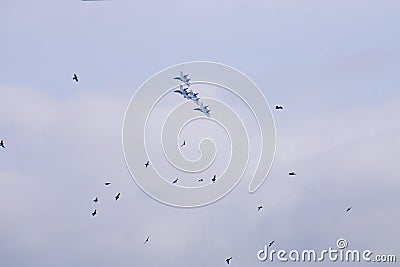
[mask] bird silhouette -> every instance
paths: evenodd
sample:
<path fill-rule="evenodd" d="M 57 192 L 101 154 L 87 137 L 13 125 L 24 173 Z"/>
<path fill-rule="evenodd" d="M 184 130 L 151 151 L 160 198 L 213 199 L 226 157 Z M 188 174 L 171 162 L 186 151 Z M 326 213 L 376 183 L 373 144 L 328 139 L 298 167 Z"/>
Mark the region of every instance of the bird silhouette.
<path fill-rule="evenodd" d="M 232 259 L 232 257 L 226 259 L 227 264 L 230 264 L 230 262 Z"/>
<path fill-rule="evenodd" d="M 278 106 L 278 104 L 275 108 L 276 110 L 283 109 L 283 107 L 282 106 Z"/>
<path fill-rule="evenodd" d="M 120 193 L 118 193 L 115 197 L 116 202 L 120 197 Z"/>
<path fill-rule="evenodd" d="M 95 216 L 97 214 L 97 210 L 96 209 L 92 212 L 92 216 Z"/>
<path fill-rule="evenodd" d="M 270 242 L 268 246 L 269 247 L 271 247 L 274 243 L 275 241 L 274 240 Z"/>
<path fill-rule="evenodd" d="M 258 205 L 258 211 L 259 211 L 264 207 L 260 205 L 259 207 Z"/>
<path fill-rule="evenodd" d="M 151 236 L 148 236 L 145 241 L 144 244 L 145 244 L 149 241 L 149 237 Z"/>
<path fill-rule="evenodd" d="M 150 164 L 148 160 L 145 164 L 146 169 L 149 165 Z"/>
<path fill-rule="evenodd" d="M 293 176 L 297 174 L 293 171 L 291 173 L 290 171 L 288 175 Z"/>
<path fill-rule="evenodd" d="M 185 140 L 184 140 L 181 146 L 182 147 L 186 145 Z"/>
<path fill-rule="evenodd" d="M 172 183 L 174 184 L 177 183 L 178 179 L 177 177 Z"/>
<path fill-rule="evenodd" d="M 72 79 L 77 82 L 79 81 L 77 74 L 75 74 L 74 72 L 73 77 Z"/>
<path fill-rule="evenodd" d="M 214 175 L 212 179 L 211 179 L 214 184 L 216 181 L 216 175 Z"/>
<path fill-rule="evenodd" d="M 93 200 L 96 204 L 98 201 L 98 197 L 97 197 Z"/>
<path fill-rule="evenodd" d="M 105 182 L 105 185 L 108 186 L 112 183 L 110 182 Z"/>
<path fill-rule="evenodd" d="M 352 208 L 353 207 L 348 207 L 350 208 L 347 208 L 346 212 L 349 212 Z"/>
<path fill-rule="evenodd" d="M 1 140 L 0 142 L 0 146 L 4 148 L 5 148 L 4 141 L 5 140 Z"/>

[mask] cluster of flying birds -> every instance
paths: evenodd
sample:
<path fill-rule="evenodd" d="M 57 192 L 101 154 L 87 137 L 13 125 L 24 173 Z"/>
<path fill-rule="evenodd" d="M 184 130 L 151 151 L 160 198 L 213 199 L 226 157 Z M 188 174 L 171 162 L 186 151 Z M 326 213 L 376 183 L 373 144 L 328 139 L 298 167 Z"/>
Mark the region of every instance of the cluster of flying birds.
<path fill-rule="evenodd" d="M 187 87 L 185 89 L 183 85 L 180 85 L 180 89 L 178 90 L 173 91 L 180 94 L 186 99 L 191 100 L 199 106 L 200 107 L 195 108 L 194 110 L 202 112 L 202 113 L 208 117 L 210 117 L 210 111 L 212 111 L 208 109 L 208 106 L 204 106 L 204 105 L 201 101 L 200 103 L 200 98 L 198 97 L 198 93 L 194 93 L 192 89 L 191 88 L 188 92 L 188 87 L 192 86 L 191 85 L 190 82 L 190 78 L 188 78 L 188 74 L 184 74 L 181 70 L 180 75 L 180 76 L 173 78 L 180 81 L 184 83 Z"/>
<path fill-rule="evenodd" d="M 173 78 L 180 81 L 184 83 L 183 85 L 180 85 L 180 89 L 173 92 L 178 93 L 188 100 L 191 100 L 199 106 L 193 110 L 201 112 L 208 117 L 210 117 L 210 111 L 207 106 L 200 102 L 200 98 L 198 97 L 198 93 L 194 93 L 191 88 L 189 91 L 188 88 L 190 85 L 190 78 L 188 78 L 188 74 L 184 74 L 181 70 L 180 76 Z M 80 81 L 76 73 L 74 73 L 72 79 L 76 82 Z M 230 263 L 233 258 L 234 257 L 230 257 L 225 260 L 227 264 L 231 264 Z M 284 106 L 276 105 L 275 108 L 277 110 L 282 110 Z M 0 140 L 0 147 L 5 148 L 4 140 Z M 148 243 L 151 236 L 147 236 L 144 242 L 144 244 Z M 287 174 L 290 176 L 295 176 L 296 172 L 292 171 Z M 271 247 L 275 243 L 275 239 L 268 244 L 268 247 Z M 116 202 L 120 197 L 120 193 L 116 193 L 118 194 L 114 197 Z M 147 169 L 150 165 L 150 161 L 148 161 L 144 164 Z M 216 176 L 215 174 L 211 180 L 214 184 L 216 181 Z M 97 208 L 92 212 L 92 216 L 96 216 L 97 212 Z M 264 207 L 260 204 L 257 208 L 258 212 Z M 97 203 L 100 200 L 96 196 L 93 202 Z M 346 210 L 346 214 L 353 208 L 349 206 Z M 171 183 L 176 184 L 179 179 L 177 178 Z M 111 183 L 106 181 L 105 186 L 109 186 Z M 181 146 L 182 147 L 187 143 L 184 141 Z M 203 179 L 199 179 L 198 182 L 203 182 Z M 187 86 L 185 89 L 184 84 Z"/>

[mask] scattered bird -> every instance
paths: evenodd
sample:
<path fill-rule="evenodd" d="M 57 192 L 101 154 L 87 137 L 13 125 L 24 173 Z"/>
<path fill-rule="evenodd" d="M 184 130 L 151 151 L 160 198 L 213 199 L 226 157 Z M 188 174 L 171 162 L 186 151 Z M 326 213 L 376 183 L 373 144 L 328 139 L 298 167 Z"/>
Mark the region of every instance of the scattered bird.
<path fill-rule="evenodd" d="M 98 197 L 97 197 L 93 200 L 96 204 L 98 201 Z"/>
<path fill-rule="evenodd" d="M 181 146 L 182 147 L 186 145 L 185 140 L 184 140 Z"/>
<path fill-rule="evenodd" d="M 214 175 L 212 179 L 211 179 L 214 184 L 216 180 L 216 175 Z"/>
<path fill-rule="evenodd" d="M 105 185 L 108 186 L 112 183 L 110 182 L 105 182 Z"/>
<path fill-rule="evenodd" d="M 276 241 L 271 241 L 268 246 L 269 247 L 271 247 L 274 243 Z"/>
<path fill-rule="evenodd" d="M 183 85 L 180 85 L 180 89 L 178 90 L 173 91 L 177 93 L 178 93 L 184 96 L 187 95 L 188 95 L 187 89 L 189 88 L 184 88 Z"/>
<path fill-rule="evenodd" d="M 115 197 L 116 202 L 120 197 L 120 193 L 118 193 Z"/>
<path fill-rule="evenodd" d="M 297 174 L 293 171 L 291 173 L 290 171 L 288 175 L 293 176 Z"/>
<path fill-rule="evenodd" d="M 148 236 L 145 241 L 144 244 L 145 244 L 149 241 L 149 237 L 151 236 Z"/>
<path fill-rule="evenodd" d="M 230 262 L 232 259 L 232 257 L 226 259 L 227 264 L 230 264 Z"/>
<path fill-rule="evenodd" d="M 258 205 L 258 211 L 259 211 L 264 207 L 260 205 L 259 207 Z"/>
<path fill-rule="evenodd" d="M 346 211 L 347 212 L 349 212 L 352 208 L 353 207 L 348 207 Z"/>
<path fill-rule="evenodd" d="M 95 216 L 97 214 L 97 210 L 96 209 L 92 212 L 92 216 Z"/>
<path fill-rule="evenodd" d="M 186 84 L 188 86 L 190 86 L 190 82 L 189 84 L 190 79 L 188 78 L 188 74 L 185 74 L 185 76 L 181 70 L 180 72 L 180 76 L 174 78 L 174 79 L 179 80 Z"/>
<path fill-rule="evenodd" d="M 149 165 L 150 164 L 148 160 L 145 164 L 146 169 Z"/>
<path fill-rule="evenodd" d="M 177 177 L 172 183 L 174 184 L 177 183 L 178 179 Z"/>
<path fill-rule="evenodd" d="M 276 110 L 283 109 L 283 107 L 282 106 L 278 106 L 278 104 L 275 108 Z"/>
<path fill-rule="evenodd" d="M 194 110 L 202 112 L 202 113 L 208 117 L 210 117 L 210 111 L 212 111 L 208 109 L 208 106 L 204 106 L 203 103 L 200 103 L 200 107 L 194 109 Z"/>
<path fill-rule="evenodd" d="M 4 141 L 5 140 L 1 140 L 0 142 L 0 146 L 4 148 L 5 148 Z"/>
<path fill-rule="evenodd" d="M 74 72 L 73 77 L 72 79 L 77 82 L 79 81 L 77 74 L 75 74 Z"/>
<path fill-rule="evenodd" d="M 203 179 L 199 179 L 198 182 L 203 182 Z"/>

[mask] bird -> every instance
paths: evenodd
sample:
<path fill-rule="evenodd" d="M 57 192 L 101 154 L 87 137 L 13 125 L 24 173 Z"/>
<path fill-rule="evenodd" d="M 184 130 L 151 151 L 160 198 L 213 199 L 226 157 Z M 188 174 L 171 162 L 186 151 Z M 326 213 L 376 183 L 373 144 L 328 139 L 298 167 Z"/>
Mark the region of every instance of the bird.
<path fill-rule="evenodd" d="M 347 212 L 349 212 L 352 208 L 353 207 L 348 207 L 346 211 Z"/>
<path fill-rule="evenodd" d="M 120 197 L 120 193 L 118 193 L 115 197 L 116 202 Z"/>
<path fill-rule="evenodd" d="M 148 236 L 145 241 L 144 244 L 145 244 L 149 241 L 149 237 L 151 236 Z"/>
<path fill-rule="evenodd" d="M 230 262 L 232 259 L 232 257 L 226 259 L 227 264 L 230 264 Z"/>
<path fill-rule="evenodd" d="M 282 109 L 284 108 L 281 106 L 276 105 L 275 109 L 277 110 Z"/>
<path fill-rule="evenodd" d="M 149 165 L 150 164 L 148 160 L 145 164 L 146 169 Z"/>
<path fill-rule="evenodd" d="M 214 175 L 212 179 L 211 179 L 214 184 L 216 180 L 216 175 Z"/>
<path fill-rule="evenodd" d="M 187 95 L 188 95 L 187 89 L 189 88 L 184 88 L 183 85 L 180 85 L 180 89 L 178 90 L 174 90 L 174 92 L 178 93 L 184 96 Z"/>
<path fill-rule="evenodd" d="M 274 243 L 275 241 L 274 240 L 270 242 L 268 246 L 269 247 L 271 247 Z"/>
<path fill-rule="evenodd" d="M 186 145 L 185 140 L 184 140 L 181 146 L 182 147 Z"/>
<path fill-rule="evenodd" d="M 174 184 L 177 183 L 178 179 L 177 177 L 172 183 Z"/>
<path fill-rule="evenodd" d="M 198 182 L 203 182 L 203 179 L 199 179 Z"/>
<path fill-rule="evenodd" d="M 97 214 L 97 210 L 96 209 L 92 212 L 92 216 L 95 216 Z"/>
<path fill-rule="evenodd" d="M 72 79 L 77 82 L 79 81 L 79 79 L 76 73 L 75 74 L 74 72 L 73 77 Z"/>
<path fill-rule="evenodd" d="M 264 207 L 260 205 L 259 207 L 258 205 L 258 211 L 259 211 Z"/>
<path fill-rule="evenodd" d="M 0 146 L 4 148 L 5 148 L 4 141 L 5 140 L 1 140 L 0 142 Z"/>
<path fill-rule="evenodd" d="M 297 174 L 293 171 L 291 173 L 290 171 L 288 175 L 293 176 Z"/>
<path fill-rule="evenodd" d="M 93 200 L 96 204 L 98 201 L 98 197 L 97 197 Z"/>
<path fill-rule="evenodd" d="M 112 183 L 110 182 L 105 182 L 105 185 L 108 186 Z"/>

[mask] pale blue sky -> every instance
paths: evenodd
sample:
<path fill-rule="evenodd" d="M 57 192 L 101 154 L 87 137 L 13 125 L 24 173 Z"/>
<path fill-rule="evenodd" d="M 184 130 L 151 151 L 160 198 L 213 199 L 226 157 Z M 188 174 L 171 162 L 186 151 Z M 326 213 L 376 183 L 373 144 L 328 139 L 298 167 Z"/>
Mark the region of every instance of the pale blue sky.
<path fill-rule="evenodd" d="M 258 266 L 279 264 L 258 262 L 256 252 L 273 239 L 276 249 L 326 249 L 343 236 L 353 249 L 370 249 L 383 254 L 399 254 L 400 235 L 398 153 L 400 146 L 400 52 L 400 3 L 396 1 L 238 1 L 134 1 L 124 0 L 84 3 L 78 0 L 48 1 L 18 1 L 4 0 L 0 12 L 0 138 L 5 140 L 7 149 L 0 151 L 0 258 L 4 266 L 223 266 L 225 258 L 233 255 L 232 266 Z M 282 104 L 286 109 L 274 113 L 277 130 L 277 154 L 271 174 L 259 191 L 252 195 L 247 194 L 247 184 L 243 183 L 215 205 L 193 210 L 176 209 L 158 203 L 143 193 L 130 178 L 122 153 L 121 137 L 123 116 L 132 95 L 147 78 L 166 67 L 191 60 L 210 60 L 234 66 L 256 82 L 271 105 Z M 78 85 L 71 80 L 74 71 L 81 77 Z M 297 178 L 288 178 L 287 171 L 297 170 Z M 93 219 L 89 213 L 98 206 L 99 215 Z M 121 191 L 121 198 L 117 204 L 112 197 Z M 103 186 L 105 180 L 113 181 L 110 189 Z M 255 209 L 260 203 L 265 207 L 260 214 Z M 142 245 L 147 235 L 152 236 L 147 246 Z M 101 200 L 97 205 L 91 202 L 95 195 Z M 347 206 L 354 206 L 350 214 L 344 213 Z"/>

